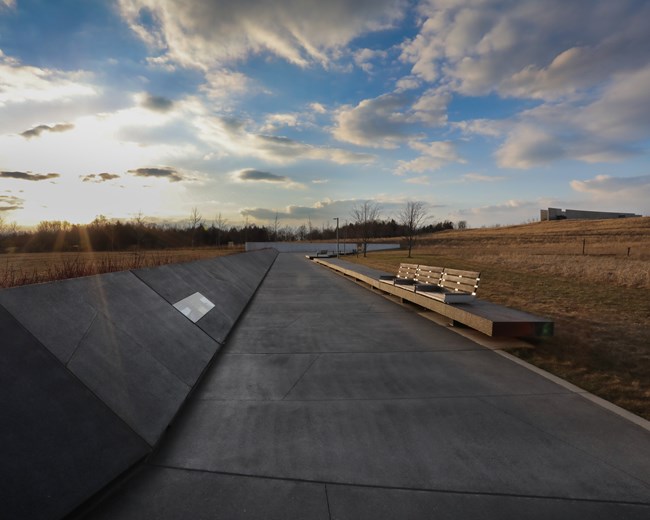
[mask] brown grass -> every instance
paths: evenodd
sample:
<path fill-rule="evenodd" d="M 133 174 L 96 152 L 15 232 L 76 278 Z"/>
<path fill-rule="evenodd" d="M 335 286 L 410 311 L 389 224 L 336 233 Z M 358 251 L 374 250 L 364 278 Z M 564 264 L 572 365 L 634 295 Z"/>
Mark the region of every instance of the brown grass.
<path fill-rule="evenodd" d="M 514 354 L 626 409 L 650 420 L 650 265 L 650 218 L 597 221 L 569 221 L 547 222 L 504 228 L 441 232 L 424 238 L 413 252 L 413 259 L 406 259 L 406 250 L 371 253 L 367 258 L 351 259 L 393 273 L 401 261 L 479 270 L 482 274 L 478 297 L 551 318 L 555 323 L 555 337 L 535 340 L 535 349 L 515 350 Z M 582 255 L 583 239 L 586 254 Z"/>
<path fill-rule="evenodd" d="M 241 249 L 196 248 L 192 249 L 128 252 L 104 252 L 100 253 L 84 252 L 42 253 L 21 253 L 0 255 L 0 288 L 4 288 L 16 286 L 125 270 L 157 266 L 172 263 L 186 262 L 215 257 L 241 252 Z"/>

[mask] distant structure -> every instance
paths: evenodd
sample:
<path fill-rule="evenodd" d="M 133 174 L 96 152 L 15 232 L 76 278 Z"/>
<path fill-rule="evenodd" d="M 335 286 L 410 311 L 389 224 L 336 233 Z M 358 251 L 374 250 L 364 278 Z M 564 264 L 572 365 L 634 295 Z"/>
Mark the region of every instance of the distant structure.
<path fill-rule="evenodd" d="M 564 210 L 557 208 L 540 209 L 540 221 L 572 219 L 608 219 L 623 218 L 640 217 L 643 216 L 632 213 L 610 212 L 587 211 L 568 209 Z"/>

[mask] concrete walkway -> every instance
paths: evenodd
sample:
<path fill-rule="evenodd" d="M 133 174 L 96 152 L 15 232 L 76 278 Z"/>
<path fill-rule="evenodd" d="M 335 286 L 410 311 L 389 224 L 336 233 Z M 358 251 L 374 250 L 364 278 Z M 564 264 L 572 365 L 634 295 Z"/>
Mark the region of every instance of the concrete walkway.
<path fill-rule="evenodd" d="M 580 519 L 650 519 L 650 434 L 647 430 L 498 355 L 299 256 L 281 253 L 236 328 L 187 406 L 145 465 L 87 517 L 107 519 L 385 519 Z"/>

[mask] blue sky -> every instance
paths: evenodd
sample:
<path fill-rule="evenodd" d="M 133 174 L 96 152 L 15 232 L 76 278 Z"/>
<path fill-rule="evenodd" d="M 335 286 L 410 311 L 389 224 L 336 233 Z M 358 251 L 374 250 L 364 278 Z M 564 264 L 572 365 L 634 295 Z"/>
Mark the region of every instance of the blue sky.
<path fill-rule="evenodd" d="M 650 55 L 650 2 L 627 0 L 433 0 L 423 1 L 383 0 L 203 1 L 177 0 L 0 0 L 0 218 L 28 226 L 43 220 L 91 221 L 97 215 L 126 219 L 142 214 L 152 221 L 181 221 L 196 207 L 208 223 L 220 213 L 233 226 L 247 221 L 266 224 L 278 217 L 282 225 L 331 224 L 332 218 L 349 219 L 352 206 L 366 200 L 378 202 L 386 219 L 395 216 L 407 200 L 425 201 L 433 220 L 465 220 L 472 226 L 519 223 L 538 218 L 540 208 L 553 207 L 650 213 Z"/>

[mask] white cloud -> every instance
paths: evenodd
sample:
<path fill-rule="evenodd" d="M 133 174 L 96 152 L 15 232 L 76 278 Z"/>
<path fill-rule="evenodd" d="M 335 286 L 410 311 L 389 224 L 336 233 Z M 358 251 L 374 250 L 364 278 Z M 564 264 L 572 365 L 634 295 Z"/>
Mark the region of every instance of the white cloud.
<path fill-rule="evenodd" d="M 547 164 L 555 160 L 573 159 L 591 163 L 617 161 L 641 153 L 645 142 L 650 134 L 650 91 L 647 87 L 650 82 L 650 65 L 640 70 L 615 76 L 602 91 L 598 99 L 585 103 L 569 102 L 553 104 L 547 103 L 521 114 L 509 133 L 505 142 L 496 153 L 499 166 L 513 168 L 527 168 Z"/>
<path fill-rule="evenodd" d="M 323 114 L 327 113 L 327 110 L 325 106 L 320 103 L 316 102 L 309 104 L 310 109 L 314 112 L 319 114 Z"/>
<path fill-rule="evenodd" d="M 489 176 L 481 174 L 475 173 L 469 173 L 462 176 L 462 180 L 463 179 L 467 181 L 478 182 L 497 182 L 501 181 L 506 178 L 502 176 Z"/>
<path fill-rule="evenodd" d="M 87 82 L 88 74 L 76 71 L 71 72 L 23 65 L 17 60 L 6 55 L 0 49 L 0 107 L 12 104 L 18 104 L 30 102 L 42 103 L 56 101 L 62 103 L 69 103 L 79 98 L 98 95 L 96 89 Z"/>
<path fill-rule="evenodd" d="M 412 113 L 408 119 L 411 122 L 422 122 L 433 126 L 444 125 L 447 120 L 447 106 L 451 100 L 451 96 L 448 92 L 437 89 L 429 89 L 411 106 Z"/>
<path fill-rule="evenodd" d="M 223 69 L 211 70 L 205 74 L 205 84 L 200 87 L 200 90 L 206 94 L 209 98 L 216 99 L 231 99 L 235 96 L 245 93 L 249 89 L 250 81 L 248 77 L 243 73 L 221 68 Z"/>
<path fill-rule="evenodd" d="M 555 100 L 587 91 L 617 73 L 626 72 L 647 64 L 650 33 L 647 29 L 647 21 L 650 17 L 650 3 L 633 0 L 574 0 L 570 3 L 563 0 L 522 0 L 515 2 L 508 0 L 477 1 L 473 0 L 430 0 L 418 6 L 423 19 L 419 34 L 403 45 L 401 59 L 412 64 L 412 73 L 430 82 L 442 79 L 456 91 L 468 95 L 481 95 L 491 92 L 514 97 Z"/>
<path fill-rule="evenodd" d="M 429 185 L 430 181 L 428 176 L 421 176 L 417 177 L 407 178 L 404 182 L 412 184 L 423 185 Z"/>
<path fill-rule="evenodd" d="M 410 172 L 422 173 L 426 171 L 434 171 L 449 163 L 456 162 L 461 163 L 465 162 L 458 154 L 454 143 L 447 141 L 435 141 L 430 143 L 416 142 L 412 142 L 409 146 L 413 149 L 423 154 L 411 161 L 399 161 L 396 173 L 400 176 Z"/>
<path fill-rule="evenodd" d="M 390 148 L 397 148 L 397 143 L 409 137 L 409 125 L 407 121 L 407 116 L 402 112 L 411 98 L 402 94 L 394 93 L 380 96 L 376 98 L 363 100 L 355 107 L 342 107 L 335 116 L 336 124 L 333 133 L 334 137 L 339 140 L 363 146 Z"/>
<path fill-rule="evenodd" d="M 135 32 L 150 45 L 159 49 L 167 59 L 179 64 L 206 70 L 225 64 L 241 60 L 253 54 L 269 53 L 301 67 L 317 63 L 328 66 L 351 40 L 363 34 L 388 28 L 403 17 L 404 5 L 403 0 L 359 0 L 352 2 L 337 0 L 322 2 L 318 0 L 284 1 L 259 1 L 242 2 L 238 0 L 202 1 L 187 2 L 183 0 L 119 0 L 120 12 Z"/>
<path fill-rule="evenodd" d="M 286 164 L 305 159 L 329 161 L 338 164 L 365 163 L 374 161 L 375 157 L 368 154 L 357 153 L 338 148 L 322 147 L 312 145 L 281 136 L 257 133 L 248 129 L 249 126 L 255 126 L 251 122 L 223 116 L 214 116 L 196 99 L 187 104 L 192 107 L 192 112 L 189 118 L 196 130 L 197 137 L 213 148 L 210 157 L 252 157 L 277 164 Z"/>
<path fill-rule="evenodd" d="M 265 123 L 261 130 L 264 132 L 272 132 L 280 128 L 285 127 L 295 127 L 299 125 L 299 118 L 298 114 L 288 113 L 269 114 L 265 119 Z"/>
<path fill-rule="evenodd" d="M 15 0 L 0 0 L 0 7 L 1 9 L 3 5 L 8 8 L 12 8 L 15 7 L 16 3 Z"/>
<path fill-rule="evenodd" d="M 380 61 L 386 58 L 388 54 L 386 51 L 380 50 L 374 50 L 365 48 L 354 51 L 353 57 L 355 64 L 367 73 L 372 73 L 374 68 L 374 60 Z"/>
<path fill-rule="evenodd" d="M 396 91 L 399 92 L 407 90 L 411 90 L 419 88 L 421 85 L 421 81 L 417 77 L 413 76 L 406 76 L 399 79 L 396 83 Z"/>
<path fill-rule="evenodd" d="M 454 122 L 450 123 L 450 126 L 459 130 L 463 134 L 469 136 L 476 135 L 480 135 L 488 137 L 499 137 L 503 135 L 505 125 L 503 121 L 490 120 L 486 119 L 472 119 L 474 120 L 469 120 Z"/>
<path fill-rule="evenodd" d="M 447 118 L 446 109 L 451 97 L 448 93 L 437 89 L 430 89 L 416 99 L 408 93 L 399 91 L 382 95 L 375 98 L 362 100 L 356 107 L 344 106 L 339 109 L 335 117 L 336 125 L 333 130 L 333 134 L 336 139 L 358 145 L 379 148 L 395 148 L 402 142 L 422 137 L 422 133 L 418 134 L 418 124 L 424 124 L 428 126 L 436 126 L 444 124 Z"/>
<path fill-rule="evenodd" d="M 631 177 L 615 177 L 607 175 L 599 175 L 592 179 L 586 180 L 573 180 L 570 184 L 572 189 L 587 196 L 603 205 L 604 209 L 618 211 L 650 213 L 650 175 L 646 175 Z"/>

